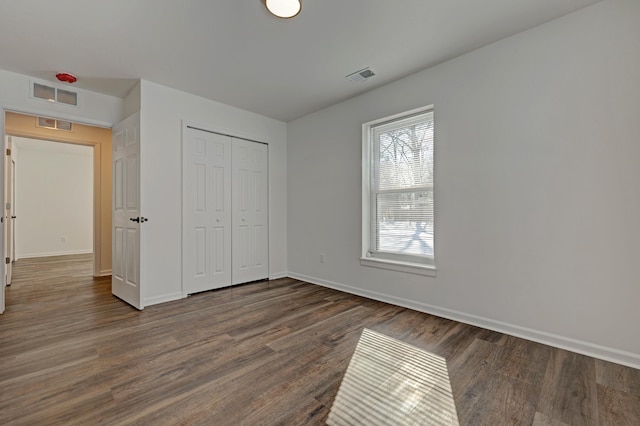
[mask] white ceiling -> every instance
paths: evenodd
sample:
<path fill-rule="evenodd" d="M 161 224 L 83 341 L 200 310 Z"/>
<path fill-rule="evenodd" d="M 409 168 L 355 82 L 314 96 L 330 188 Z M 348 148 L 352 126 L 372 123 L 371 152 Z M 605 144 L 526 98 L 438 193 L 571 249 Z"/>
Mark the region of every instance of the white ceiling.
<path fill-rule="evenodd" d="M 51 0 L 0 0 L 0 68 L 52 81 L 57 71 L 71 72 L 79 76 L 78 87 L 123 98 L 138 79 L 145 79 L 284 121 L 289 121 L 368 90 L 595 3 L 600 0 L 303 0 L 302 14 L 291 20 L 276 19 L 267 13 L 262 0 Z M 377 75 L 361 84 L 351 83 L 344 76 L 369 66 Z"/>

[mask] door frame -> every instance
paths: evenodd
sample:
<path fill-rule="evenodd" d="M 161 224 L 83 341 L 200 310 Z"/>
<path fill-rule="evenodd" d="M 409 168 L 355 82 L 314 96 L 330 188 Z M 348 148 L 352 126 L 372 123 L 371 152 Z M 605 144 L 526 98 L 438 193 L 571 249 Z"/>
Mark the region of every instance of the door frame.
<path fill-rule="evenodd" d="M 184 276 L 184 241 L 185 234 L 184 223 L 185 195 L 183 190 L 184 186 L 184 177 L 186 172 L 184 164 L 184 155 L 187 144 L 187 128 L 189 128 L 214 133 L 233 138 L 240 139 L 263 144 L 267 146 L 267 159 L 268 177 L 271 169 L 271 162 L 270 158 L 271 154 L 270 143 L 264 137 L 235 129 L 230 129 L 211 124 L 182 119 L 181 122 L 180 170 L 181 206 L 180 212 L 181 252 L 180 270 L 182 297 L 186 299 L 189 295 L 185 289 Z M 271 240 L 270 236 L 271 224 L 271 178 L 267 186 L 267 232 L 268 246 L 267 250 L 268 258 L 271 259 Z M 268 279 L 271 279 L 270 270 L 270 262 L 268 259 L 267 266 L 267 273 Z"/>
<path fill-rule="evenodd" d="M 101 246 L 102 238 L 101 232 L 102 216 L 101 206 L 100 204 L 103 191 L 101 177 L 102 169 L 101 164 L 102 160 L 101 143 L 93 141 L 85 141 L 81 142 L 65 139 L 63 134 L 59 137 L 45 137 L 32 135 L 27 132 L 19 132 L 21 131 L 7 133 L 5 129 L 5 135 L 15 137 L 34 139 L 56 143 L 65 143 L 91 147 L 93 151 L 93 168 L 92 172 L 93 176 L 93 201 L 92 205 L 93 225 L 93 275 L 97 277 L 106 275 L 100 269 L 100 260 L 102 252 Z M 32 115 L 30 114 L 20 113 L 24 115 Z M 74 123 L 83 124 L 79 123 L 74 121 Z"/>
<path fill-rule="evenodd" d="M 57 119 L 71 121 L 75 123 L 86 125 L 111 129 L 114 123 L 90 119 L 78 115 L 37 109 L 33 108 L 16 107 L 0 104 L 0 133 L 3 137 L 2 144 L 4 148 L 4 135 L 6 135 L 5 117 L 7 112 L 11 112 L 21 114 L 35 116 L 44 116 Z M 2 276 L 2 291 L 0 291 L 0 313 L 3 313 L 5 309 L 5 291 L 6 287 L 5 276 L 5 267 L 4 262 L 0 262 L 0 276 Z M 5 241 L 4 226 L 0 226 L 0 258 L 4 258 L 6 254 L 5 249 L 6 242 Z M 4 162 L 0 162 L 0 185 L 4 200 L 5 182 L 5 171 Z M 95 194 L 95 185 L 94 187 L 94 274 L 96 273 L 95 268 L 97 267 L 95 246 L 96 242 L 95 235 L 95 228 L 96 224 L 101 222 L 96 221 Z M 95 163 L 95 152 L 100 150 L 94 149 L 94 161 Z M 94 162 L 94 179 L 96 170 Z M 98 216 L 100 209 L 98 207 Z"/>
<path fill-rule="evenodd" d="M 3 225 L 5 233 L 4 235 L 5 257 L 5 282 L 6 286 L 11 286 L 13 265 L 15 261 L 15 194 L 15 170 L 14 149 L 11 135 L 4 135 L 5 146 L 6 152 L 4 164 L 5 189 L 3 202 L 5 203 L 4 210 L 4 218 Z"/>

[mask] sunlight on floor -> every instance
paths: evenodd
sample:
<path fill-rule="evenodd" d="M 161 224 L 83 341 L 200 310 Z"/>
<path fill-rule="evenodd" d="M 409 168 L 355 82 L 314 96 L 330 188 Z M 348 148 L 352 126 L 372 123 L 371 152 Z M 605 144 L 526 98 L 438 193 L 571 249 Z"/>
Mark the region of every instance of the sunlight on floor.
<path fill-rule="evenodd" d="M 365 328 L 364 329 L 332 407 L 326 423 L 331 426 L 354 425 L 459 425 L 445 359 L 392 338 Z"/>

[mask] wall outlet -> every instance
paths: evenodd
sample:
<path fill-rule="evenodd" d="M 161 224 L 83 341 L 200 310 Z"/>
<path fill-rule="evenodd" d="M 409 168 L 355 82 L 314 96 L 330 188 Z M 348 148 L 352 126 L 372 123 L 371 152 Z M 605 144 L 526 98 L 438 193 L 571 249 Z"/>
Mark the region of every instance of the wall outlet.
<path fill-rule="evenodd" d="M 63 236 L 61 237 L 60 238 L 60 242 L 62 243 L 66 243 L 66 238 L 67 237 Z"/>
<path fill-rule="evenodd" d="M 326 254 L 322 253 L 320 255 L 320 263 L 325 263 L 325 255 Z"/>

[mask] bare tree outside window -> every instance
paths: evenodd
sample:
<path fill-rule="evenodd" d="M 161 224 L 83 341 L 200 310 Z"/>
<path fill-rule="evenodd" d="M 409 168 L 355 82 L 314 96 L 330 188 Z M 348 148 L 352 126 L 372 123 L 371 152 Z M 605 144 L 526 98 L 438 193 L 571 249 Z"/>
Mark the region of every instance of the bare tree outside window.
<path fill-rule="evenodd" d="M 372 192 L 371 196 L 372 220 L 372 248 L 375 252 L 422 257 L 433 259 L 434 252 L 433 178 L 434 166 L 434 129 L 433 112 L 428 112 L 389 123 L 388 122 L 372 128 Z"/>

